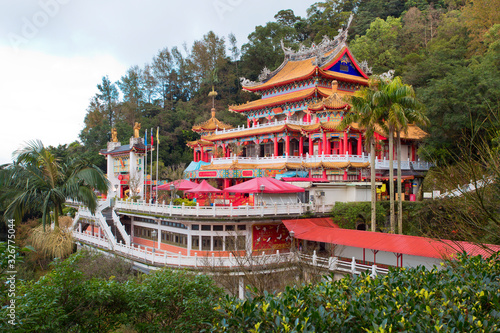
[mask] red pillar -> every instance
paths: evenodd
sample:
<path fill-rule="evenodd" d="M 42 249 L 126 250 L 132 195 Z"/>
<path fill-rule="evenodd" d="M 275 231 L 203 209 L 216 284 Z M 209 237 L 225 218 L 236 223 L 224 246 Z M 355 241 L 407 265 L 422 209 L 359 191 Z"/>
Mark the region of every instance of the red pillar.
<path fill-rule="evenodd" d="M 411 153 L 412 155 L 411 154 L 412 158 L 412 161 L 416 161 L 416 148 L 414 142 L 411 146 L 412 151 Z"/>
<path fill-rule="evenodd" d="M 306 119 L 307 122 L 311 122 L 311 115 L 312 114 L 308 113 Z"/>
<path fill-rule="evenodd" d="M 323 169 L 322 176 L 322 178 L 326 179 L 327 178 L 326 169 Z"/>
<path fill-rule="evenodd" d="M 303 155 L 303 148 L 304 140 L 303 136 L 300 136 L 299 141 L 299 156 L 302 157 Z"/>
<path fill-rule="evenodd" d="M 347 149 L 348 151 L 348 140 L 347 133 L 348 132 L 344 131 L 344 137 L 343 141 L 344 145 L 343 149 L 345 155 L 346 154 L 348 153 Z"/>
<path fill-rule="evenodd" d="M 345 181 L 349 180 L 348 179 L 347 169 L 344 170 L 343 180 Z"/>
<path fill-rule="evenodd" d="M 323 153 L 323 144 L 320 139 L 319 141 L 318 139 L 318 155 L 322 155 Z"/>
<path fill-rule="evenodd" d="M 341 155 L 345 154 L 343 141 L 345 140 L 342 138 L 340 138 L 339 141 L 339 147 L 340 155 Z"/>
<path fill-rule="evenodd" d="M 250 118 L 247 118 L 247 128 L 250 128 L 251 122 Z"/>
<path fill-rule="evenodd" d="M 357 145 L 357 155 L 362 155 L 362 136 L 363 135 L 359 134 Z"/>
<path fill-rule="evenodd" d="M 204 161 L 204 154 L 203 147 L 200 147 L 200 160 L 203 161 Z"/>
<path fill-rule="evenodd" d="M 278 138 L 276 136 L 273 138 L 274 142 L 274 156 L 278 156 Z"/>
<path fill-rule="evenodd" d="M 222 145 L 223 149 L 223 157 L 227 157 L 226 154 L 227 153 L 226 148 L 226 144 L 224 144 Z"/>
<path fill-rule="evenodd" d="M 253 126 L 254 128 L 257 124 L 257 119 L 253 119 Z"/>
<path fill-rule="evenodd" d="M 352 150 L 353 152 L 352 147 L 352 140 L 349 140 L 348 143 L 348 151 L 352 156 Z"/>
<path fill-rule="evenodd" d="M 290 137 L 288 133 L 287 132 L 286 139 L 286 147 L 285 152 L 286 150 L 286 156 L 290 156 Z"/>
<path fill-rule="evenodd" d="M 193 161 L 196 162 L 197 162 L 196 157 L 197 154 L 195 149 L 193 149 Z"/>
<path fill-rule="evenodd" d="M 313 135 L 309 134 L 309 155 L 313 155 L 314 150 L 313 147 L 313 143 L 312 136 Z"/>
<path fill-rule="evenodd" d="M 323 132 L 322 145 L 323 143 L 323 152 L 326 154 L 328 154 L 327 147 L 327 145 L 326 132 Z"/>

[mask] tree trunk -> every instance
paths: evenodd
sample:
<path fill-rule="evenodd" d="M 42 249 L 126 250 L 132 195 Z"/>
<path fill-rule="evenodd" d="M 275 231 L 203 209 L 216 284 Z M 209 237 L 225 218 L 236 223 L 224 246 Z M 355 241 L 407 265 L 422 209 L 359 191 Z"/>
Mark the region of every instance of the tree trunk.
<path fill-rule="evenodd" d="M 402 218 L 403 220 L 402 211 L 402 192 L 401 159 L 401 144 L 400 133 L 401 132 L 397 131 L 397 164 L 398 162 L 397 169 L 397 182 L 398 204 L 398 232 L 399 234 L 403 234 L 403 223 Z"/>
<path fill-rule="evenodd" d="M 370 159 L 370 165 L 371 171 L 370 175 L 371 181 L 371 231 L 374 232 L 376 231 L 376 196 L 375 173 L 375 139 L 372 137 L 370 141 L 370 147 L 371 145 L 370 154 L 371 154 Z"/>
<path fill-rule="evenodd" d="M 57 231 L 59 228 L 59 213 L 57 207 L 54 207 L 54 231 Z"/>
<path fill-rule="evenodd" d="M 394 147 L 394 129 L 391 127 L 389 130 L 389 175 L 390 197 L 390 223 L 391 233 L 395 233 L 395 218 L 394 201 L 395 197 L 394 186 L 394 176 L 393 163 L 394 151 L 393 153 Z"/>

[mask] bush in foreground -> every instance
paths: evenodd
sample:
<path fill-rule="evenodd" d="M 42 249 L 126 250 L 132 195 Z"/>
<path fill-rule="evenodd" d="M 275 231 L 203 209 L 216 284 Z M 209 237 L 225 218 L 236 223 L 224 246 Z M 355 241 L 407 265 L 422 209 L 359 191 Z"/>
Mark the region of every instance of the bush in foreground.
<path fill-rule="evenodd" d="M 214 323 L 213 332 L 220 332 L 405 332 L 491 332 L 500 330 L 500 265 L 498 253 L 489 259 L 462 256 L 438 269 L 428 270 L 422 267 L 407 269 L 393 270 L 386 276 L 373 279 L 367 275 L 334 281 L 332 275 L 318 285 L 308 285 L 297 288 L 287 288 L 285 292 L 275 295 L 268 294 L 244 301 L 240 301 L 227 297 L 221 302 L 219 310 L 223 315 L 223 319 Z"/>
<path fill-rule="evenodd" d="M 222 291 L 214 286 L 213 282 L 209 277 L 191 274 L 184 271 L 161 270 L 138 278 L 131 277 L 127 279 L 110 276 L 104 279 L 101 271 L 88 272 L 88 252 L 80 252 L 71 256 L 63 262 L 56 263 L 54 270 L 35 282 L 26 282 L 18 281 L 15 300 L 16 308 L 15 326 L 8 323 L 9 310 L 5 305 L 0 312 L 0 331 L 23 332 L 108 332 L 125 329 L 134 332 L 196 332 L 209 327 L 208 323 L 214 321 L 219 315 L 214 309 L 218 300 L 222 295 Z M 2 299 L 4 305 L 9 301 L 5 295 Z M 119 273 L 123 270 L 123 265 L 119 265 Z"/>

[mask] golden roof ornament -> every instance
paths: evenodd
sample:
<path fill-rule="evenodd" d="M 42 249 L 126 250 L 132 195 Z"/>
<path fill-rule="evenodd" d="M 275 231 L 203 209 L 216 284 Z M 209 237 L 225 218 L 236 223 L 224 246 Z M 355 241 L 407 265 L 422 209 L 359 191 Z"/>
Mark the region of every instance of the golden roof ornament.
<path fill-rule="evenodd" d="M 209 92 L 208 96 L 211 97 L 212 97 L 212 109 L 216 108 L 215 107 L 214 105 L 215 97 L 219 94 L 214 90 L 214 86 L 212 86 L 212 90 L 213 91 Z"/>

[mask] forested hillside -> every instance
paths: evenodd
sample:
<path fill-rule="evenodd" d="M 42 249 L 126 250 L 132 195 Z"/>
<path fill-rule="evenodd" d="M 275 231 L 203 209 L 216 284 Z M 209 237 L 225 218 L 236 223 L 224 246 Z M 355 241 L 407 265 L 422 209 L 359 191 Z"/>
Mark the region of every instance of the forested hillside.
<path fill-rule="evenodd" d="M 192 125 L 210 118 L 211 102 L 207 96 L 213 85 L 218 93 L 216 100 L 217 118 L 233 125 L 244 124 L 242 116 L 227 112 L 228 105 L 245 102 L 260 97 L 241 90 L 239 77 L 255 79 L 263 68 L 275 69 L 283 60 L 280 40 L 288 47 L 298 48 L 300 43 L 309 46 L 320 41 L 324 35 L 334 37 L 340 27 L 345 26 L 352 11 L 354 16 L 349 32 L 350 47 L 358 61 L 367 60 L 376 75 L 392 69 L 408 83 L 416 87 L 417 95 L 426 106 L 431 125 L 426 129 L 430 134 L 422 153 L 429 159 L 440 161 L 448 160 L 463 136 L 469 133 L 495 111 L 499 110 L 500 88 L 500 0 L 478 0 L 472 1 L 450 0 L 433 1 L 419 0 L 398 1 L 368 0 L 330 0 L 314 4 L 307 10 L 307 17 L 296 16 L 292 9 L 284 9 L 275 14 L 275 20 L 262 26 L 257 26 L 240 49 L 234 35 L 218 36 L 209 31 L 191 46 L 170 46 L 158 51 L 147 65 L 130 67 L 118 82 L 110 82 L 105 72 L 98 86 L 99 94 L 90 97 L 84 128 L 80 134 L 81 144 L 76 143 L 53 149 L 59 155 L 84 154 L 104 169 L 104 158 L 97 153 L 110 140 L 110 129 L 116 126 L 121 143 L 128 143 L 134 122 L 140 122 L 143 129 L 160 127 L 160 159 L 166 165 L 190 161 L 193 155 L 184 143 L 197 138 L 191 130 Z"/>

